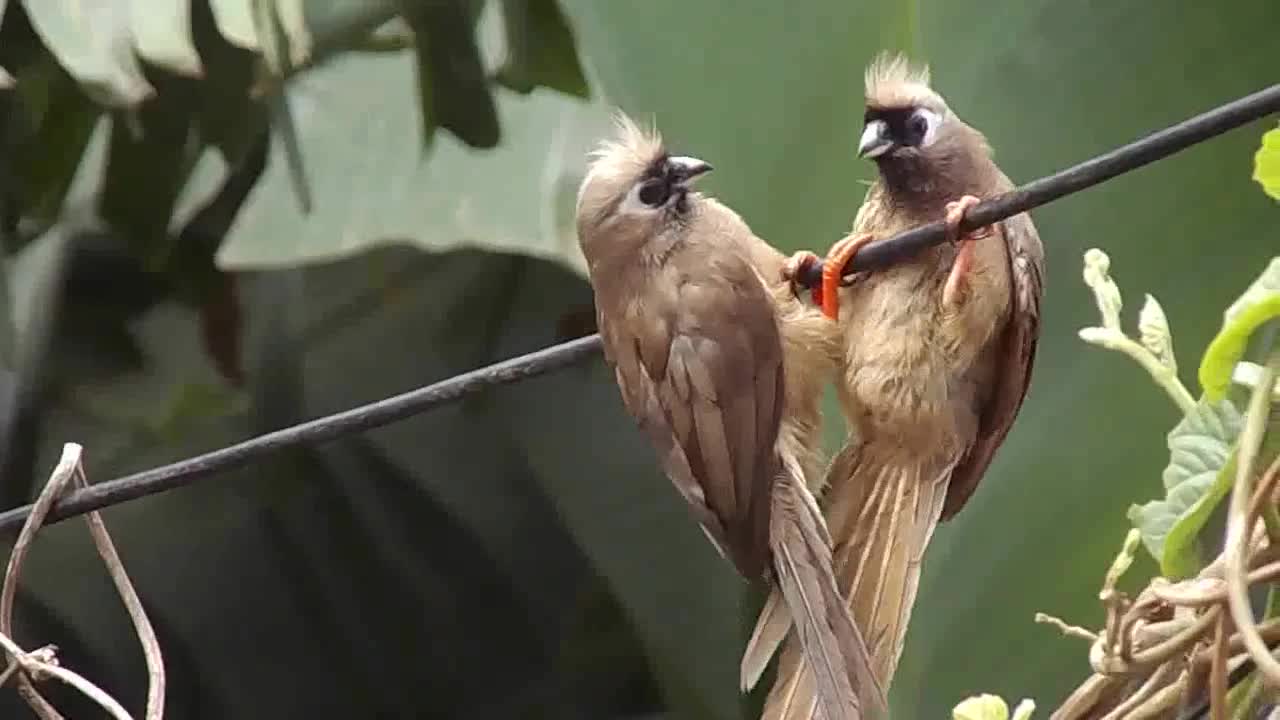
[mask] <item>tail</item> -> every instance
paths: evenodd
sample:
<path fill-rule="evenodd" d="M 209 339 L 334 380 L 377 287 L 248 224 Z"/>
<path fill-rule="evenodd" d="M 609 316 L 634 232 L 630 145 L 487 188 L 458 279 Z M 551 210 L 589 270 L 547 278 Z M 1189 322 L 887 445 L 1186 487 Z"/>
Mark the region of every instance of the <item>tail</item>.
<path fill-rule="evenodd" d="M 953 462 L 911 455 L 896 448 L 881 455 L 874 446 L 850 444 L 835 458 L 828 476 L 832 484 L 828 492 L 828 522 L 836 539 L 834 562 L 838 586 L 854 622 L 868 640 L 872 666 L 879 686 L 888 690 L 897 665 L 917 591 L 922 557 L 939 519 Z M 803 636 L 798 644 L 794 635 L 786 640 L 775 682 L 762 713 L 762 720 L 812 720 L 817 717 L 821 684 L 810 663 L 804 661 Z M 777 636 L 777 619 L 765 624 L 764 613 L 757 629 L 763 651 L 765 641 Z"/>
<path fill-rule="evenodd" d="M 821 705 L 824 720 L 858 720 L 865 717 L 882 717 L 886 708 L 886 699 L 874 673 L 866 644 L 849 614 L 844 600 L 838 592 L 832 569 L 831 542 L 821 512 L 805 485 L 797 467 L 789 467 L 775 484 L 770 527 L 770 540 L 777 585 L 786 604 L 789 616 L 796 618 L 800 651 L 806 659 L 814 680 L 814 705 Z"/>

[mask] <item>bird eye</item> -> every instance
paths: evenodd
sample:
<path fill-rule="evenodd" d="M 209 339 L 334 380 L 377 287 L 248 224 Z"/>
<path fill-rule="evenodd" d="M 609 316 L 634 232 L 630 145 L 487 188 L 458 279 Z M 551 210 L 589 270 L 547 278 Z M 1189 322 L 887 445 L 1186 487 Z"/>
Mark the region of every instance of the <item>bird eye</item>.
<path fill-rule="evenodd" d="M 919 145 L 923 140 L 927 134 L 929 127 L 928 119 L 922 114 L 914 114 L 909 118 L 908 125 L 908 133 L 911 145 Z"/>
<path fill-rule="evenodd" d="M 654 179 L 648 181 L 641 186 L 638 196 L 641 202 L 651 207 L 657 207 L 662 205 L 668 200 L 670 193 L 670 186 L 662 179 Z"/>

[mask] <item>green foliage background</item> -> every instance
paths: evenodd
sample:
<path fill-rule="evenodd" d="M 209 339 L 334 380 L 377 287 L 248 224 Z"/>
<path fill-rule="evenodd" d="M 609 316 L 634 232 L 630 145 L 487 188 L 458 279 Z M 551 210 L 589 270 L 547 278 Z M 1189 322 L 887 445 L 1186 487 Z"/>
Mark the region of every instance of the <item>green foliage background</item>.
<path fill-rule="evenodd" d="M 191 36 L 205 75 L 192 79 L 181 15 L 130 13 L 124 0 L 100 4 L 93 34 L 58 14 L 70 0 L 9 1 L 0 30 L 0 63 L 18 83 L 0 94 L 5 271 L 0 499 L 6 508 L 28 501 L 65 440 L 85 444 L 90 478 L 103 480 L 426 383 L 574 335 L 590 302 L 568 220 L 585 153 L 604 129 L 610 104 L 656 120 L 673 147 L 717 165 L 705 185 L 780 247 L 823 249 L 847 230 L 873 168 L 852 157 L 861 118 L 861 68 L 879 48 L 910 48 L 933 65 L 935 83 L 961 116 L 986 132 L 1012 178 L 1030 180 L 1275 81 L 1277 4 L 1264 0 L 1231 3 L 872 2 L 420 2 L 294 0 L 193 2 Z M 594 362 L 370 433 L 294 453 L 107 513 L 127 565 L 156 615 L 171 670 L 171 717 L 616 717 L 667 707 L 677 717 L 734 718 L 750 711 L 735 693 L 737 660 L 755 598 L 695 529 L 620 405 L 609 376 Z M 1031 622 L 1037 609 L 1096 626 L 1098 584 L 1127 527 L 1126 508 L 1158 495 L 1173 407 L 1123 358 L 1086 349 L 1074 333 L 1096 317 L 1078 272 L 1085 248 L 1106 247 L 1122 289 L 1158 295 L 1182 346 L 1197 352 L 1218 328 L 1221 311 L 1276 251 L 1276 207 L 1249 180 L 1260 124 L 1035 212 L 1050 264 L 1042 344 L 1028 405 L 974 501 L 935 536 L 893 702 L 897 717 L 943 717 L 961 697 L 983 690 L 1049 707 L 1088 672 L 1084 647 Z M 82 528 L 66 523 L 46 530 L 27 575 L 18 615 L 23 643 L 58 642 L 66 661 L 138 706 L 143 664 Z M 281 86 L 260 67 L 285 65 L 299 35 L 290 18 L 301 18 L 315 63 Z M 365 33 L 401 11 L 427 43 L 398 51 L 403 33 L 371 43 Z M 502 67 L 511 45 L 524 48 L 495 85 L 479 81 Z M 592 96 L 580 96 L 574 49 Z M 468 12 L 482 8 L 472 51 Z M 258 36 L 256 50 L 225 41 Z"/>

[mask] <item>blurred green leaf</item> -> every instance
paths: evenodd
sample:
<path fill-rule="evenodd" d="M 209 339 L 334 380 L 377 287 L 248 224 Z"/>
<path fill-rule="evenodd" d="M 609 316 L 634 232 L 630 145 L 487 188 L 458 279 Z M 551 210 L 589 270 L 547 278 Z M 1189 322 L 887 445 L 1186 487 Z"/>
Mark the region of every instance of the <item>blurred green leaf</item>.
<path fill-rule="evenodd" d="M 307 160 L 314 198 L 314 211 L 303 215 L 293 201 L 281 149 L 273 143 L 272 159 L 220 252 L 218 262 L 225 269 L 277 267 L 338 258 L 385 244 L 410 244 L 433 250 L 473 247 L 545 257 L 584 272 L 571 221 L 577 179 L 585 165 L 586 153 L 609 128 L 609 112 L 603 104 L 587 104 L 550 93 L 522 96 L 498 89 L 498 108 L 503 125 L 509 129 L 500 147 L 480 153 L 452 137 L 438 136 L 428 159 L 414 150 L 420 138 L 412 92 L 414 54 L 407 52 L 347 55 L 342 62 L 318 67 L 294 79 L 285 89 L 296 114 L 300 150 Z M 220 180 L 217 168 L 207 164 L 193 182 L 208 188 Z"/>
<path fill-rule="evenodd" d="M 572 29 L 560 8 L 558 0 L 501 0 L 507 45 L 507 57 L 496 75 L 497 81 L 512 90 L 529 94 L 535 87 L 543 86 L 582 98 L 589 97 L 590 91 L 578 55 Z"/>
<path fill-rule="evenodd" d="M 156 98 L 136 110 L 132 122 L 127 122 L 122 115 L 113 116 L 105 168 L 101 176 L 102 187 L 98 192 L 98 210 L 101 216 L 135 248 L 137 255 L 149 267 L 159 269 L 168 258 L 170 243 L 167 231 L 176 200 L 201 149 L 194 123 L 197 87 L 188 80 L 161 77 L 156 85 L 162 89 Z M 151 192 L 137 192 L 140 187 L 149 187 Z M 135 133 L 131 128 L 141 127 L 142 133 Z"/>
<path fill-rule="evenodd" d="M 424 145 L 431 141 L 436 126 L 447 129 L 470 147 L 491 148 L 498 144 L 500 133 L 498 115 L 485 72 L 474 32 L 478 9 L 472 0 L 406 0 L 402 3 L 403 13 L 416 36 L 417 74 Z"/>
<path fill-rule="evenodd" d="M 1230 386 L 1232 374 L 1236 364 L 1244 354 L 1251 336 L 1262 324 L 1280 316 L 1280 256 L 1272 259 L 1266 269 L 1232 305 L 1225 311 L 1222 328 L 1213 339 L 1203 356 L 1199 370 L 1199 379 L 1206 397 L 1212 400 L 1223 397 Z"/>
<path fill-rule="evenodd" d="M 180 75 L 199 77 L 203 72 L 203 68 L 193 40 L 191 26 L 191 5 L 202 0 L 127 0 L 131 20 L 132 42 L 138 54 L 145 61 Z"/>
<path fill-rule="evenodd" d="M 1202 400 L 1168 435 L 1170 461 L 1162 476 L 1166 498 L 1130 508 L 1129 518 L 1142 533 L 1144 545 L 1159 562 L 1164 575 L 1172 579 L 1181 579 L 1195 575 L 1202 565 L 1196 538 L 1213 510 L 1231 487 L 1234 463 L 1234 445 L 1243 423 L 1240 412 L 1228 401 L 1207 402 Z"/>
<path fill-rule="evenodd" d="M 255 0 L 207 0 L 219 30 L 225 39 L 240 48 L 256 51 L 261 50 L 254 16 Z"/>
<path fill-rule="evenodd" d="M 953 720 L 1008 720 L 1009 714 L 1007 705 L 1001 697 L 989 694 L 984 694 L 968 698 L 955 706 L 952 713 Z"/>
<path fill-rule="evenodd" d="M 155 92 L 143 75 L 134 53 L 134 37 L 131 23 L 130 0 L 105 0 L 89 3 L 72 0 L 37 0 L 23 3 L 31 24 L 49 49 L 67 71 L 80 82 L 90 96 L 102 104 L 115 107 L 134 107 Z"/>
<path fill-rule="evenodd" d="M 41 226 L 52 224 L 61 210 L 77 170 L 87 165 L 89 175 L 100 171 L 87 151 L 91 136 L 100 119 L 100 112 L 71 78 L 52 60 L 45 59 L 17 70 L 18 82 L 15 91 L 15 122 L 21 125 L 14 140 L 15 185 L 26 216 Z"/>
<path fill-rule="evenodd" d="M 1275 128 L 1263 134 L 1261 146 L 1255 155 L 1253 179 L 1259 183 L 1267 194 L 1280 201 L 1280 128 Z"/>

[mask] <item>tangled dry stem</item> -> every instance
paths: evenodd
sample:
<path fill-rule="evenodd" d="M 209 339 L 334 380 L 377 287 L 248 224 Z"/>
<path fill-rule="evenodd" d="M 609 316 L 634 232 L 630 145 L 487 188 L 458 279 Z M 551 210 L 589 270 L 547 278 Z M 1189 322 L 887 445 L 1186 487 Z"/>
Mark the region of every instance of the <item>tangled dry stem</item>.
<path fill-rule="evenodd" d="M 1212 719 L 1228 718 L 1227 673 L 1248 659 L 1263 673 L 1270 687 L 1280 687 L 1280 674 L 1272 675 L 1268 663 L 1276 664 L 1269 648 L 1280 643 L 1280 617 L 1258 623 L 1253 617 L 1247 594 L 1249 586 L 1280 581 L 1280 543 L 1274 544 L 1260 520 L 1263 508 L 1274 505 L 1277 486 L 1280 482 L 1280 456 L 1259 477 L 1255 488 L 1237 478 L 1234 490 L 1241 495 L 1232 503 L 1228 523 L 1238 525 L 1237 535 L 1229 537 L 1223 552 L 1196 577 L 1176 583 L 1157 577 L 1133 599 L 1115 588 L 1119 573 L 1109 572 L 1099 596 L 1107 614 L 1103 631 L 1096 633 L 1041 613 L 1036 621 L 1056 626 L 1065 636 L 1090 640 L 1090 660 L 1094 672 L 1051 716 L 1051 720 L 1131 720 L 1172 716 L 1179 705 L 1203 690 L 1208 692 Z M 1245 612 L 1233 611 L 1233 596 Z M 1247 466 L 1253 458 L 1242 457 L 1239 466 Z"/>
<path fill-rule="evenodd" d="M 0 645 L 9 663 L 0 676 L 0 686 L 13 678 L 19 693 L 41 720 L 61 720 L 64 716 L 36 689 L 36 683 L 52 678 L 73 687 L 107 711 L 114 720 L 132 720 L 132 716 L 121 704 L 92 682 L 58 663 L 55 646 L 49 645 L 33 651 L 25 651 L 13 640 L 12 615 L 19 577 L 33 540 L 55 502 L 70 488 L 88 486 L 81 462 L 82 448 L 75 443 L 66 443 L 62 456 L 32 509 L 14 545 L 0 592 Z M 148 689 L 145 720 L 162 720 L 164 708 L 165 678 L 163 658 L 155 632 L 130 581 L 104 523 L 96 511 L 85 515 L 94 545 L 103 561 L 132 621 L 143 650 L 148 670 Z"/>

